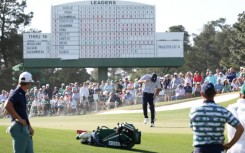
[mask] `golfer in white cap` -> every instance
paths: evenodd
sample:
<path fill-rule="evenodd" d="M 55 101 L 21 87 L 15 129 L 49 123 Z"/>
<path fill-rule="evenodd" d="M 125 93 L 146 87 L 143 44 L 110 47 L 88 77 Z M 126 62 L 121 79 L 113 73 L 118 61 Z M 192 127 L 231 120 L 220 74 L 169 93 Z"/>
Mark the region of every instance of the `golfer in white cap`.
<path fill-rule="evenodd" d="M 28 72 L 24 72 L 20 74 L 19 79 L 19 84 L 16 89 L 11 92 L 10 95 L 6 101 L 5 106 L 5 108 L 11 116 L 11 125 L 6 131 L 10 133 L 13 140 L 13 148 L 15 153 L 33 153 L 33 147 L 32 136 L 34 135 L 34 131 L 29 121 L 26 109 L 27 109 L 26 105 L 27 103 L 25 95 L 27 91 L 30 87 L 32 82 L 34 82 L 32 78 L 32 75 Z"/>

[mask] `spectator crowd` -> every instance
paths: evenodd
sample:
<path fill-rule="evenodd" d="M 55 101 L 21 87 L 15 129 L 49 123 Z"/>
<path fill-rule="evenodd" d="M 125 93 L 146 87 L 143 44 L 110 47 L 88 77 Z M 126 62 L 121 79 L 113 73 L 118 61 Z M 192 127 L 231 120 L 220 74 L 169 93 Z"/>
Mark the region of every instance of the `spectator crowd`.
<path fill-rule="evenodd" d="M 80 84 L 78 82 L 66 84 L 63 83 L 59 86 L 55 86 L 51 88 L 49 84 L 43 85 L 40 87 L 35 86 L 27 92 L 27 97 L 28 101 L 27 108 L 30 117 L 48 115 L 65 115 L 84 114 L 88 111 L 97 111 L 106 110 L 122 106 L 137 104 L 141 103 L 141 86 L 138 82 L 138 78 L 134 79 L 124 78 L 116 81 L 108 80 L 99 82 L 101 83 L 87 81 Z M 162 90 L 159 95 L 155 100 L 161 102 L 172 101 L 187 98 L 196 97 L 200 96 L 201 86 L 206 83 L 213 83 L 217 93 L 223 93 L 239 91 L 241 86 L 245 83 L 245 68 L 241 67 L 237 73 L 233 68 L 228 69 L 228 71 L 224 72 L 217 68 L 214 73 L 209 69 L 204 73 L 197 72 L 178 73 L 168 74 L 160 76 Z M 11 90 L 8 92 L 3 90 L 0 96 L 0 115 L 6 116 L 6 113 L 3 109 L 3 105 Z"/>

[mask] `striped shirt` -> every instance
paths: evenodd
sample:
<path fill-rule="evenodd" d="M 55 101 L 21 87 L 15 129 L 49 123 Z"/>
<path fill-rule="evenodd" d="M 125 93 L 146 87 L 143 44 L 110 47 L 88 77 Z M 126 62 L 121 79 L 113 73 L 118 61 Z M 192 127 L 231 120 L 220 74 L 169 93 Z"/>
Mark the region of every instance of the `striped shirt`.
<path fill-rule="evenodd" d="M 214 144 L 223 144 L 225 139 L 224 135 L 225 125 L 227 123 L 232 126 L 235 127 L 240 123 L 239 120 L 236 119 L 232 113 L 225 108 L 217 104 L 213 101 L 209 101 L 211 102 L 203 102 L 202 105 L 195 107 L 192 108 L 189 115 L 190 119 L 190 127 L 192 128 L 193 132 L 193 146 L 201 145 Z"/>

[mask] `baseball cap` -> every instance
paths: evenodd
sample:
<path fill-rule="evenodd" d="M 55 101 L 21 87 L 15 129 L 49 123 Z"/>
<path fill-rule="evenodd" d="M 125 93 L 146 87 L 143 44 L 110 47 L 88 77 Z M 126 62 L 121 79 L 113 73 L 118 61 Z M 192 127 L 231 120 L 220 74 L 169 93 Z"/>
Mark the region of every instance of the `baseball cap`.
<path fill-rule="evenodd" d="M 156 82 L 157 78 L 157 74 L 155 73 L 153 73 L 151 79 L 152 82 Z"/>
<path fill-rule="evenodd" d="M 24 82 L 22 83 L 27 83 L 34 82 L 32 79 L 32 74 L 28 72 L 22 72 L 19 77 L 19 83 Z"/>
<path fill-rule="evenodd" d="M 240 93 L 244 95 L 245 95 L 245 83 L 241 88 Z"/>
<path fill-rule="evenodd" d="M 213 83 L 206 83 L 208 84 L 204 84 L 202 87 L 202 92 L 206 94 L 208 94 L 216 91 L 215 90 Z"/>

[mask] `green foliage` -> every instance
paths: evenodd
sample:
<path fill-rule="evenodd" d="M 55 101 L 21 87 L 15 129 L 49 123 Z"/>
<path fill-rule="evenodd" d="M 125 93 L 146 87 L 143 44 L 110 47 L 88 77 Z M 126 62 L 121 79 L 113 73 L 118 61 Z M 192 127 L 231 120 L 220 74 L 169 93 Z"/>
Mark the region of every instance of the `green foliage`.
<path fill-rule="evenodd" d="M 44 85 L 48 83 L 52 87 L 61 85 L 61 83 L 65 83 L 67 86 L 69 83 L 73 83 L 77 82 L 80 84 L 90 79 L 90 75 L 87 72 L 85 68 L 61 68 L 63 69 L 59 68 L 53 69 L 55 68 L 52 68 L 48 69 L 31 69 L 27 70 L 30 71 L 33 75 L 34 82 L 35 81 L 40 83 L 39 85 L 37 84 L 36 86 Z"/>
<path fill-rule="evenodd" d="M 244 62 L 245 56 L 245 10 L 244 12 L 238 15 L 238 22 L 233 25 L 234 30 L 233 31 L 230 36 L 231 46 L 229 47 L 232 54 L 231 57 L 231 62 L 235 64 L 233 65 L 245 65 L 245 60 Z"/>
<path fill-rule="evenodd" d="M 1 86 L 0 87 L 0 91 L 4 90 L 9 91 L 11 89 L 15 89 L 18 77 L 17 79 L 16 77 L 14 81 L 14 78 L 12 76 L 12 69 L 10 68 L 7 69 L 5 68 L 1 70 L 0 73 L 0 79 L 1 77 L 0 82 Z"/>
<path fill-rule="evenodd" d="M 193 61 L 194 65 L 198 63 L 202 63 L 203 64 L 200 68 L 203 70 L 209 69 L 213 70 L 220 66 L 218 61 L 220 60 L 220 56 L 217 51 L 218 50 L 215 41 L 217 32 L 216 27 L 217 29 L 217 24 L 223 21 L 218 20 L 218 21 L 209 22 L 208 24 L 204 25 L 203 30 L 200 34 L 194 38 L 194 46 L 196 53 L 197 51 L 198 56 L 196 56 L 197 58 Z"/>
<path fill-rule="evenodd" d="M 26 6 L 27 8 L 25 0 L 20 2 L 20 1 L 15 0 L 7 1 L 7 0 L 0 3 L 0 68 L 1 66 L 0 73 L 0 80 L 1 88 L 7 90 L 11 88 L 16 84 L 16 80 L 14 81 L 10 78 L 14 78 L 13 77 L 11 69 L 13 65 L 14 66 L 20 63 L 23 63 L 23 39 L 21 34 L 20 34 L 25 26 L 29 25 L 33 16 L 33 12 L 27 13 L 25 11 Z"/>
<path fill-rule="evenodd" d="M 75 68 L 65 68 L 58 70 L 51 74 L 49 74 L 50 76 L 48 80 L 46 81 L 51 82 L 55 85 L 63 83 L 67 84 L 70 83 L 78 82 L 80 84 L 88 80 L 90 80 L 90 76 L 87 72 L 85 68 L 79 68 L 81 69 Z"/>
<path fill-rule="evenodd" d="M 2 3 L 0 3 L 0 17 L 1 15 L 0 22 L 1 33 L 0 42 L 0 54 L 3 59 L 4 60 L 1 60 L 2 64 L 0 65 L 5 65 L 6 69 L 21 62 L 17 61 L 11 61 L 11 59 L 18 60 L 22 59 L 20 55 L 22 55 L 22 43 L 23 45 L 22 36 L 18 34 L 22 31 L 21 28 L 30 24 L 33 14 L 32 12 L 28 13 L 25 13 L 26 3 L 25 1 L 20 2 L 16 0 L 13 0 L 9 1 L 5 1 Z"/>
<path fill-rule="evenodd" d="M 222 31 L 217 32 L 215 42 L 216 45 L 217 43 L 217 49 L 218 47 L 217 51 L 220 55 L 221 58 L 220 63 L 219 61 L 221 68 L 222 66 L 224 70 L 226 70 L 232 66 L 234 66 L 230 60 L 231 53 L 229 49 L 229 48 L 231 44 L 231 42 L 229 38 L 229 34 L 230 36 L 232 32 L 232 29 L 230 25 L 226 25 L 222 27 Z"/>

